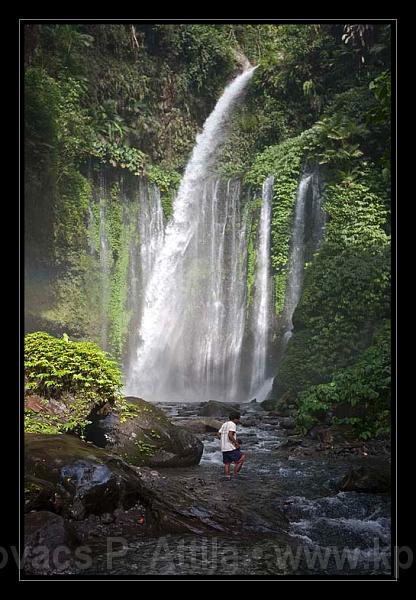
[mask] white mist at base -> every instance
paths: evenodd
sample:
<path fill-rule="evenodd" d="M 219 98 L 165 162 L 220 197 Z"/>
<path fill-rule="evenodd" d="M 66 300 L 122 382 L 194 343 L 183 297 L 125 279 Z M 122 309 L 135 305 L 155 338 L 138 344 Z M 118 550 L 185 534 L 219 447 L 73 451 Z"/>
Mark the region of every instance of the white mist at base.
<path fill-rule="evenodd" d="M 267 399 L 272 390 L 273 386 L 274 377 L 268 377 L 264 382 L 257 390 L 254 396 L 253 395 L 253 399 L 255 398 L 258 404 L 259 403 L 260 403 Z"/>

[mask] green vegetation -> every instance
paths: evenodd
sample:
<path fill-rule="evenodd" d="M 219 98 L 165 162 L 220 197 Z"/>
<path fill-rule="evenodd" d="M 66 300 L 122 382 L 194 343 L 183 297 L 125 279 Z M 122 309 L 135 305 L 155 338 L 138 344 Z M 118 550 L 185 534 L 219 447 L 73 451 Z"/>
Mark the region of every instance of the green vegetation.
<path fill-rule="evenodd" d="M 155 447 L 145 442 L 141 441 L 137 441 L 133 444 L 136 446 L 139 453 L 144 456 L 149 456 L 153 455 L 155 451 Z"/>
<path fill-rule="evenodd" d="M 319 421 L 319 415 L 325 414 L 338 405 L 352 406 L 351 416 L 339 417 L 333 416 L 331 421 L 335 424 L 345 424 L 353 426 L 358 435 L 364 439 L 372 437 L 385 436 L 389 434 L 390 430 L 391 378 L 390 325 L 388 321 L 375 337 L 373 344 L 366 349 L 354 365 L 336 372 L 329 383 L 320 384 L 311 387 L 299 394 L 299 407 L 297 413 L 297 425 L 304 432 Z M 353 409 L 358 409 L 355 415 Z"/>
<path fill-rule="evenodd" d="M 261 187 L 267 176 L 274 175 L 272 208 L 271 251 L 275 315 L 278 321 L 284 306 L 291 234 L 298 181 L 305 166 L 318 168 L 324 182 L 324 208 L 327 214 L 326 236 L 318 252 L 308 258 L 302 297 L 294 316 L 295 331 L 279 369 L 279 394 L 298 404 L 298 425 L 304 429 L 315 422 L 315 405 L 330 412 L 332 404 L 353 404 L 358 414 L 348 417 L 360 435 L 369 437 L 386 431 L 389 401 L 382 384 L 388 380 L 388 348 L 385 344 L 382 357 L 374 350 L 380 328 L 390 317 L 390 169 L 391 121 L 390 27 L 386 25 L 298 24 L 148 25 L 150 24 L 62 24 L 25 25 L 25 206 L 27 261 L 26 289 L 27 331 L 45 330 L 59 337 L 66 331 L 72 340 L 95 340 L 122 364 L 126 350 L 126 336 L 134 316 L 127 294 L 130 255 L 138 249 L 138 180 L 158 187 L 166 220 L 172 216 L 172 202 L 196 136 L 226 83 L 236 73 L 242 53 L 257 66 L 244 102 L 234 113 L 228 142 L 223 147 L 216 171 L 223 177 L 241 179 L 244 193 L 250 188 L 252 199 L 244 205 L 248 248 L 246 282 L 248 309 L 251 305 L 254 284 Z M 27 380 L 40 395 L 64 389 L 64 381 L 48 376 Z M 371 419 L 361 415 L 359 408 L 367 406 Z M 79 381 L 93 385 L 85 372 Z M 52 352 L 62 353 L 62 339 Z M 121 418 L 128 418 L 131 409 L 125 409 Z M 372 380 L 378 372 L 379 388 Z M 351 384 L 356 377 L 358 390 Z"/>
<path fill-rule="evenodd" d="M 118 397 L 121 384 L 120 372 L 116 364 L 109 357 L 107 353 L 103 351 L 95 344 L 91 342 L 74 342 L 55 338 L 42 331 L 26 335 L 24 344 L 26 389 L 34 393 L 50 398 L 57 398 L 64 392 L 80 395 L 87 399 L 93 399 L 98 402 L 107 401 L 114 401 Z"/>
<path fill-rule="evenodd" d="M 116 407 L 119 415 L 120 423 L 124 423 L 130 419 L 140 416 L 141 412 L 139 408 L 136 405 L 129 403 L 123 399 L 123 400 L 118 402 Z"/>
<path fill-rule="evenodd" d="M 244 178 L 247 183 L 259 187 L 269 174 L 275 176 L 273 191 L 271 238 L 271 261 L 274 279 L 275 303 L 275 310 L 278 315 L 283 311 L 290 240 L 293 218 L 293 214 L 299 177 L 302 164 L 302 149 L 298 138 L 285 141 L 279 145 L 270 147 L 257 156 L 253 165 Z"/>
<path fill-rule="evenodd" d="M 334 372 L 355 362 L 359 354 L 370 345 L 375 331 L 383 319 L 389 318 L 390 278 L 389 238 L 383 228 L 385 221 L 385 213 L 382 201 L 364 185 L 356 183 L 347 186 L 338 184 L 327 187 L 325 207 L 329 217 L 325 240 L 318 254 L 306 270 L 303 295 L 294 316 L 295 334 L 288 348 L 280 370 L 280 381 L 282 393 L 289 390 L 295 395 L 310 385 L 328 381 Z"/>
<path fill-rule="evenodd" d="M 118 367 L 110 357 L 95 344 L 91 342 L 75 342 L 68 339 L 59 339 L 43 332 L 36 332 L 25 336 L 24 352 L 25 362 L 25 395 L 30 396 L 35 395 L 39 397 L 43 410 L 34 411 L 30 406 L 25 409 L 25 430 L 29 432 L 46 433 L 55 433 L 69 431 L 82 432 L 92 411 L 107 403 L 114 404 L 120 400 L 121 374 Z"/>

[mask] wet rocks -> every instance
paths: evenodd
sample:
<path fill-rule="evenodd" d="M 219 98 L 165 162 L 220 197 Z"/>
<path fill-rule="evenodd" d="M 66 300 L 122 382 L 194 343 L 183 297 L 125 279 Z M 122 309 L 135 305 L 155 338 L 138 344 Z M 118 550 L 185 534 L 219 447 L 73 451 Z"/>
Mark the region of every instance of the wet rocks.
<path fill-rule="evenodd" d="M 121 459 L 101 449 L 92 447 L 74 436 L 61 435 L 26 434 L 25 439 L 25 510 L 50 510 L 75 519 L 82 519 L 89 514 L 102 514 L 111 512 L 118 507 L 131 507 L 139 500 L 150 501 L 150 495 L 133 469 Z"/>
<path fill-rule="evenodd" d="M 86 438 L 99 446 L 117 454 L 130 463 L 137 466 L 144 465 L 152 467 L 182 467 L 195 465 L 199 463 L 203 450 L 203 444 L 191 431 L 175 425 L 170 421 L 163 411 L 154 405 L 139 398 L 127 397 L 127 410 L 120 414 L 112 413 L 96 420 L 86 430 Z"/>
<path fill-rule="evenodd" d="M 197 413 L 201 416 L 213 417 L 228 418 L 233 411 L 243 413 L 238 404 L 223 403 L 221 402 L 211 400 L 202 405 Z"/>
<path fill-rule="evenodd" d="M 62 431 L 68 431 L 68 424 L 72 423 L 71 432 L 75 432 L 79 431 L 79 427 L 82 423 L 98 414 L 105 414 L 111 411 L 111 405 L 104 400 L 94 399 L 85 400 L 68 392 L 63 392 L 59 398 L 45 398 L 36 394 L 26 393 L 24 401 L 25 419 L 29 427 L 24 427 L 30 431 L 37 431 L 41 430 L 50 433 L 58 433 Z"/>
<path fill-rule="evenodd" d="M 294 429 L 295 427 L 295 422 L 293 418 L 291 417 L 281 417 L 283 418 L 279 418 L 279 427 L 283 428 L 284 429 Z"/>
<path fill-rule="evenodd" d="M 313 427 L 308 431 L 308 437 L 313 440 L 315 440 L 323 444 L 331 444 L 333 440 L 333 434 L 330 428 L 320 425 L 317 426 Z"/>
<path fill-rule="evenodd" d="M 302 438 L 299 436 L 288 436 L 278 447 L 278 449 L 289 449 L 302 445 Z"/>
<path fill-rule="evenodd" d="M 24 524 L 24 568 L 26 573 L 35 574 L 46 574 L 71 572 L 74 565 L 74 558 L 73 554 L 79 544 L 79 539 L 72 525 L 61 516 L 48 511 L 26 513 Z"/>
<path fill-rule="evenodd" d="M 338 484 L 339 491 L 351 491 L 367 493 L 389 493 L 391 489 L 391 474 L 389 464 L 381 464 L 374 466 L 367 465 L 358 467 L 351 467 Z"/>
<path fill-rule="evenodd" d="M 197 434 L 200 433 L 218 432 L 218 431 L 222 425 L 223 421 L 216 419 L 208 417 L 200 417 L 202 418 L 190 419 L 179 419 L 174 421 L 174 424 L 190 431 Z"/>

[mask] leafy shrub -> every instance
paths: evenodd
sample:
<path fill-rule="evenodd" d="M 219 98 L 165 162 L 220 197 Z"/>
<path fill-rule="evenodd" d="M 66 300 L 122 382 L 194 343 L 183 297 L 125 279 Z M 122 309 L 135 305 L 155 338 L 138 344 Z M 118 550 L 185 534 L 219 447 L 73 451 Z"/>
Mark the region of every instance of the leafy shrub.
<path fill-rule="evenodd" d="M 64 339 L 59 339 L 41 331 L 25 335 L 24 353 L 25 365 L 26 390 L 49 399 L 58 398 L 65 392 L 69 393 L 87 400 L 93 400 L 98 404 L 108 401 L 114 403 L 119 396 L 121 385 L 121 373 L 115 362 L 110 359 L 109 355 L 92 342 L 75 342 Z"/>
<path fill-rule="evenodd" d="M 305 431 L 317 422 L 317 415 L 330 410 L 336 405 L 348 405 L 361 408 L 360 414 L 350 416 L 342 418 L 332 417 L 332 422 L 336 424 L 346 424 L 351 425 L 358 435 L 364 439 L 388 434 L 390 425 L 391 377 L 390 323 L 386 322 L 376 337 L 373 344 L 365 351 L 353 366 L 336 372 L 331 381 L 311 387 L 299 394 L 299 401 L 296 419 L 298 427 Z"/>

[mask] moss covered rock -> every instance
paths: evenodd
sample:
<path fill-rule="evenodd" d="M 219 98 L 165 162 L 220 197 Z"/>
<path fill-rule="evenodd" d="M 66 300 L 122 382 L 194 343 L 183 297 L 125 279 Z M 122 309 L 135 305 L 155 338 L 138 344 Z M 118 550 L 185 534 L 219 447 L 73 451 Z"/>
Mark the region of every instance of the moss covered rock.
<path fill-rule="evenodd" d="M 190 432 L 180 427 L 174 426 L 162 410 L 140 398 L 128 397 L 118 410 L 97 419 L 86 428 L 86 438 L 99 446 L 113 451 L 132 464 L 140 466 L 145 465 L 153 467 L 179 467 L 195 465 L 199 463 L 203 450 L 203 444 L 197 437 Z"/>
<path fill-rule="evenodd" d="M 120 369 L 107 353 L 92 342 L 81 342 L 71 341 L 66 334 L 59 339 L 42 331 L 26 335 L 25 340 L 25 432 L 52 434 L 71 432 L 82 435 L 84 427 L 90 422 L 92 415 L 113 405 L 120 399 L 121 375 Z"/>
<path fill-rule="evenodd" d="M 93 447 L 74 436 L 64 434 L 56 435 L 25 434 L 25 510 L 45 510 L 52 511 L 77 520 L 85 518 L 88 514 L 101 514 L 111 512 L 118 507 L 129 508 L 139 501 L 146 503 L 150 502 L 151 495 L 143 485 L 139 475 L 124 461 L 102 449 Z"/>
<path fill-rule="evenodd" d="M 232 412 L 241 412 L 239 405 L 237 404 L 224 403 L 216 401 L 209 401 L 203 404 L 199 411 L 199 415 L 209 417 L 224 418 L 228 418 Z"/>

